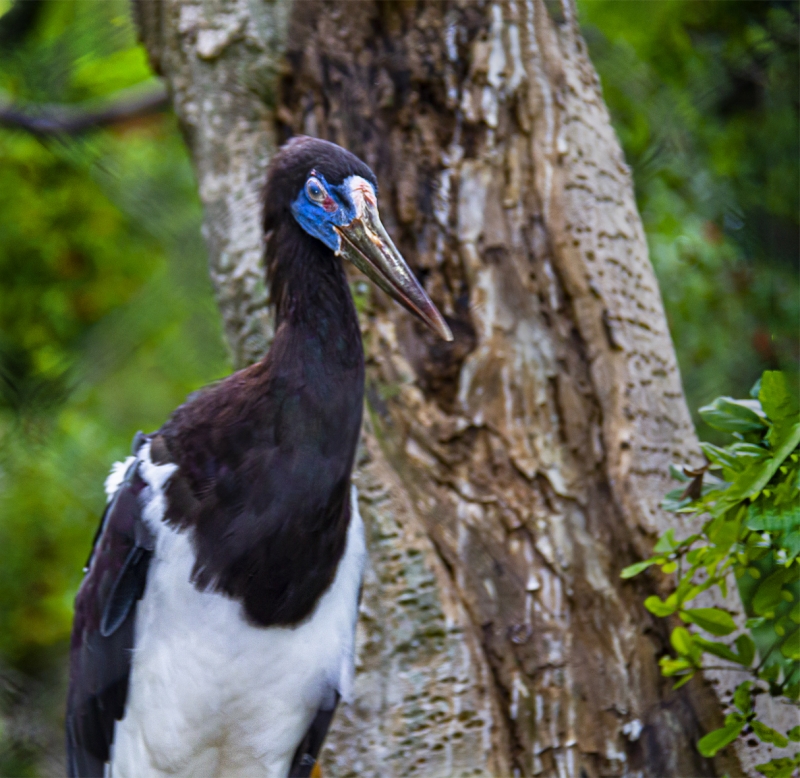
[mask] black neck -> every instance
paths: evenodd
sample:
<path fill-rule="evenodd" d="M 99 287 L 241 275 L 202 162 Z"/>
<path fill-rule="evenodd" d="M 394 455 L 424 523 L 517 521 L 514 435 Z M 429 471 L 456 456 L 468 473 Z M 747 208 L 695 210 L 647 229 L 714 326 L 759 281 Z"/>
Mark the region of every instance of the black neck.
<path fill-rule="evenodd" d="M 287 392 L 304 400 L 290 433 L 299 446 L 309 444 L 335 457 L 342 476 L 349 480 L 360 428 L 364 393 L 364 354 L 357 314 L 341 260 L 326 246 L 306 233 L 292 220 L 281 225 L 270 243 L 280 248 L 274 256 L 267 252 L 267 270 L 276 316 L 276 338 L 264 363 L 273 379 L 278 379 Z"/>
<path fill-rule="evenodd" d="M 357 314 L 341 260 L 322 242 L 309 235 L 291 218 L 280 225 L 271 237 L 267 249 L 267 274 L 276 316 L 276 328 L 288 328 L 293 333 L 291 338 L 296 348 L 306 351 L 301 344 L 307 341 L 316 341 L 330 367 L 339 366 L 353 367 L 363 363 L 363 351 Z"/>

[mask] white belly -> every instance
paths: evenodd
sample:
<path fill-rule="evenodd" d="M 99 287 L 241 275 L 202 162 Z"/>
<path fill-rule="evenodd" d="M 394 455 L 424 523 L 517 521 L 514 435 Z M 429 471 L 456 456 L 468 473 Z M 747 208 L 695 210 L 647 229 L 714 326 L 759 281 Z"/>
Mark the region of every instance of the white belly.
<path fill-rule="evenodd" d="M 331 587 L 322 596 L 311 616 L 295 628 L 257 628 L 246 624 L 240 604 L 221 594 L 197 591 L 189 580 L 194 560 L 190 532 L 176 532 L 162 523 L 163 501 L 160 488 L 174 467 L 150 465 L 148 452 L 143 450 L 142 476 L 153 486 L 153 497 L 145 511 L 145 519 L 156 534 L 156 547 L 149 571 L 146 592 L 137 609 L 135 632 L 136 639 L 125 718 L 116 725 L 110 773 L 113 778 L 146 778 L 150 776 L 258 776 L 286 778 L 295 750 L 320 706 L 332 703 L 335 690 L 347 701 L 351 693 L 357 604 L 365 555 L 364 532 L 353 487 L 351 517 L 346 548 Z"/>

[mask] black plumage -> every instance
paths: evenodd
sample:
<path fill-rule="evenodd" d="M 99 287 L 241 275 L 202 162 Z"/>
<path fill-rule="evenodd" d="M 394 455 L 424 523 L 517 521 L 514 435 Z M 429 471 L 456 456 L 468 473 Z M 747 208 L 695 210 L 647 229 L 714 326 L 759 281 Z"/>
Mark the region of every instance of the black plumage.
<path fill-rule="evenodd" d="M 340 258 L 322 242 L 305 231 L 291 215 L 292 203 L 313 171 L 334 187 L 356 175 L 378 188 L 373 173 L 358 158 L 331 143 L 300 137 L 286 145 L 270 164 L 264 207 L 267 277 L 275 310 L 276 334 L 265 359 L 196 394 L 178 409 L 158 432 L 148 436 L 152 462 L 178 465 L 166 486 L 165 522 L 182 532 L 191 529 L 195 556 L 192 580 L 198 590 L 219 592 L 242 603 L 244 617 L 256 628 L 294 625 L 307 618 L 333 579 L 345 548 L 350 517 L 350 481 L 361 422 L 364 385 L 364 358 L 357 315 Z M 145 591 L 153 543 L 141 518 L 141 495 L 145 486 L 134 464 L 105 512 L 86 577 L 77 596 L 72 643 L 67 725 L 69 775 L 100 776 L 110 756 L 115 722 L 124 715 L 131 665 L 136 604 Z M 294 756 L 291 776 L 309 775 L 333 714 L 337 695 L 317 715 Z"/>
<path fill-rule="evenodd" d="M 143 596 L 148 568 L 153 551 L 153 538 L 142 521 L 139 497 L 145 487 L 136 465 L 131 465 L 121 486 L 106 508 L 87 567 L 89 572 L 82 584 L 76 603 L 70 654 L 70 686 L 68 695 L 66 726 L 68 775 L 73 776 L 103 776 L 103 765 L 108 760 L 115 722 L 123 717 L 127 696 L 136 602 Z M 144 441 L 138 436 L 133 443 L 137 448 Z"/>

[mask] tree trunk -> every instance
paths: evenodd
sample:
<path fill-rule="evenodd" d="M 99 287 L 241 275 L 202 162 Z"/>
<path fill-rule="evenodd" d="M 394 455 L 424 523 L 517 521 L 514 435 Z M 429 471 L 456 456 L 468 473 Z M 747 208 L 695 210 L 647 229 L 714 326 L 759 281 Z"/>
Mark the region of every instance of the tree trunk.
<path fill-rule="evenodd" d="M 668 523 L 658 506 L 668 487 L 668 464 L 693 459 L 698 449 L 629 177 L 569 0 L 509 0 L 505 3 L 406 1 L 360 3 L 275 0 L 142 0 L 137 6 L 142 34 L 156 68 L 168 82 L 197 170 L 213 275 L 231 349 L 239 366 L 259 357 L 270 337 L 262 276 L 259 193 L 267 163 L 280 140 L 300 132 L 334 140 L 364 158 L 379 176 L 381 213 L 389 232 L 451 324 L 456 342 L 442 344 L 380 293 L 352 276 L 363 311 L 368 407 L 356 481 L 368 530 L 371 560 L 359 626 L 356 701 L 340 708 L 324 754 L 326 776 L 550 775 L 555 776 L 699 776 L 741 772 L 734 755 L 703 760 L 693 744 L 722 720 L 714 693 L 699 677 L 677 692 L 659 673 L 657 659 L 669 648 L 665 627 L 641 606 L 646 594 L 666 584 L 654 577 L 622 583 L 620 569 L 649 554 L 653 536 Z"/>

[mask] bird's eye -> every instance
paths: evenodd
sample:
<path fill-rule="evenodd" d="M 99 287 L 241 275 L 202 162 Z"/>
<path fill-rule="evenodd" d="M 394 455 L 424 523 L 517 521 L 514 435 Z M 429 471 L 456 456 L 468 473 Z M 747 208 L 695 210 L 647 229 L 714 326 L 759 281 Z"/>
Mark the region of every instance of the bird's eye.
<path fill-rule="evenodd" d="M 327 198 L 327 193 L 318 179 L 313 177 L 308 179 L 306 186 L 306 191 L 309 198 L 310 199 L 315 202 L 321 203 Z"/>

